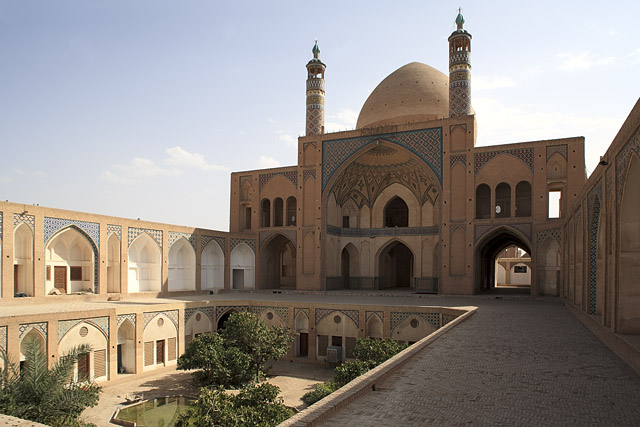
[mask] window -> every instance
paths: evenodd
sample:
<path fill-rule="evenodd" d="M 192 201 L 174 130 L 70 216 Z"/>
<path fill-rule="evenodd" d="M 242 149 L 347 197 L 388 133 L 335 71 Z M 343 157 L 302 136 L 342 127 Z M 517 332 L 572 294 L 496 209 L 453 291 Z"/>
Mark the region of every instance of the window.
<path fill-rule="evenodd" d="M 349 228 L 349 216 L 343 216 L 343 228 Z"/>
<path fill-rule="evenodd" d="M 562 192 L 560 191 L 553 190 L 548 192 L 548 218 L 561 218 L 561 198 Z"/>
<path fill-rule="evenodd" d="M 70 280 L 73 281 L 82 281 L 83 279 L 82 271 L 82 267 L 78 266 L 71 266 L 70 269 Z"/>
<path fill-rule="evenodd" d="M 509 184 L 503 182 L 499 184 L 496 188 L 496 195 L 495 218 L 507 218 L 511 216 L 510 210 L 511 204 L 511 189 Z"/>
<path fill-rule="evenodd" d="M 516 265 L 518 266 L 514 266 L 514 273 L 527 273 L 527 266 L 520 266 Z"/>
<path fill-rule="evenodd" d="M 531 217 L 531 197 L 532 193 L 531 188 L 531 184 L 526 181 L 520 181 L 516 186 L 516 208 L 515 217 Z"/>
<path fill-rule="evenodd" d="M 252 208 L 248 207 L 246 208 L 245 209 L 245 228 L 247 229 L 251 229 L 251 209 Z"/>
<path fill-rule="evenodd" d="M 269 227 L 270 225 L 270 200 L 266 199 L 264 199 L 261 204 L 262 221 L 261 226 L 264 227 Z"/>
<path fill-rule="evenodd" d="M 283 226 L 283 214 L 284 216 L 283 207 L 283 200 L 280 198 L 276 198 L 274 202 L 274 219 L 273 217 L 274 226 Z"/>
<path fill-rule="evenodd" d="M 476 190 L 476 219 L 486 219 L 491 218 L 491 190 L 489 186 L 485 184 L 480 184 Z"/>
<path fill-rule="evenodd" d="M 408 227 L 408 220 L 409 214 L 407 205 L 404 200 L 399 197 L 395 197 L 390 201 L 389 201 L 384 210 L 385 223 L 385 227 Z"/>

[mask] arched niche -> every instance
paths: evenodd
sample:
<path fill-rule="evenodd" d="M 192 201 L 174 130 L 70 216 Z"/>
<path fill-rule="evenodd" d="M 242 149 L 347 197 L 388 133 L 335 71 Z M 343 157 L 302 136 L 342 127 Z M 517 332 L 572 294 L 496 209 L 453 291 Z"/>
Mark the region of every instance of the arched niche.
<path fill-rule="evenodd" d="M 531 184 L 527 181 L 520 181 L 516 186 L 516 208 L 515 215 L 517 217 L 531 217 L 532 199 L 532 191 Z"/>
<path fill-rule="evenodd" d="M 69 294 L 76 292 L 94 292 L 95 254 L 92 245 L 86 236 L 74 227 L 68 227 L 53 236 L 49 241 L 45 249 L 45 290 L 46 294 L 55 293 Z"/>
<path fill-rule="evenodd" d="M 33 233 L 31 228 L 26 223 L 22 223 L 14 230 L 14 265 L 13 269 L 14 275 L 14 294 L 22 294 L 28 296 L 34 296 L 33 255 Z"/>
<path fill-rule="evenodd" d="M 561 280 L 561 249 L 557 240 L 549 235 L 538 248 L 537 265 L 537 272 L 538 290 L 545 295 L 552 296 L 559 296 L 559 287 Z"/>
<path fill-rule="evenodd" d="M 121 249 L 120 247 L 121 243 L 119 237 L 113 232 L 109 237 L 107 241 L 108 248 L 107 249 L 107 293 L 119 293 L 121 290 L 121 283 L 120 279 L 121 275 L 121 263 L 120 261 L 121 257 L 120 253 Z"/>
<path fill-rule="evenodd" d="M 332 311 L 321 319 L 318 323 L 316 327 L 317 351 L 317 355 L 322 361 L 326 355 L 327 346 L 337 346 L 342 347 L 342 352 L 343 358 L 352 358 L 351 352 L 355 346 L 355 342 L 358 335 L 358 327 L 354 321 L 348 316 L 342 312 L 338 311 Z"/>
<path fill-rule="evenodd" d="M 625 334 L 640 334 L 640 285 L 638 279 L 640 272 L 640 190 L 638 184 L 640 180 L 640 158 L 632 152 L 626 174 L 620 207 L 620 215 L 619 219 L 620 229 L 619 241 L 620 249 L 619 265 L 618 332 Z"/>
<path fill-rule="evenodd" d="M 211 320 L 203 311 L 198 310 L 190 316 L 187 320 L 185 324 L 185 345 L 187 345 L 194 339 L 202 334 L 207 334 L 212 333 L 214 329 L 213 324 Z"/>
<path fill-rule="evenodd" d="M 83 321 L 75 325 L 67 331 L 58 344 L 58 354 L 63 355 L 68 353 L 73 349 L 81 345 L 88 345 L 91 349 L 91 351 L 80 357 L 74 368 L 74 381 L 89 381 L 106 380 L 108 371 L 108 362 L 109 364 L 107 339 L 104 332 L 90 322 Z"/>
<path fill-rule="evenodd" d="M 255 263 L 255 255 L 252 249 L 248 245 L 241 243 L 234 248 L 230 254 L 231 284 L 232 289 L 254 289 Z"/>
<path fill-rule="evenodd" d="M 398 183 L 394 183 L 383 190 L 375 201 L 372 210 L 373 228 L 381 228 L 385 227 L 385 209 L 387 205 L 392 199 L 399 198 L 406 204 L 408 211 L 408 227 L 418 227 L 421 216 L 420 209 L 421 205 L 416 198 L 412 191 L 403 185 Z"/>
<path fill-rule="evenodd" d="M 430 322 L 429 322 L 421 316 L 415 315 L 411 315 L 394 327 L 391 334 L 393 340 L 404 342 L 408 344 L 412 344 L 432 333 L 436 330 L 435 326 Z"/>
<path fill-rule="evenodd" d="M 155 240 L 146 233 L 141 233 L 131 244 L 128 251 L 128 293 L 145 292 L 161 292 L 161 279 L 162 255 L 159 247 Z"/>
<path fill-rule="evenodd" d="M 135 332 L 135 327 L 129 319 L 125 319 L 118 328 L 117 335 L 117 374 L 127 374 L 136 373 L 136 355 Z"/>
<path fill-rule="evenodd" d="M 376 338 L 383 339 L 383 323 L 378 315 L 373 314 L 368 320 L 366 327 L 366 337 Z"/>
<path fill-rule="evenodd" d="M 286 226 L 295 226 L 297 222 L 297 200 L 294 196 L 287 197 L 286 206 Z"/>
<path fill-rule="evenodd" d="M 210 289 L 224 289 L 224 254 L 218 243 L 212 240 L 204 248 L 201 255 L 201 289 L 205 290 Z"/>
<path fill-rule="evenodd" d="M 379 289 L 402 287 L 409 288 L 413 286 L 414 272 L 414 255 L 410 248 L 402 241 L 394 239 L 385 245 L 378 253 L 378 285 Z"/>
<path fill-rule="evenodd" d="M 195 281 L 195 269 L 196 257 L 195 252 L 192 246 L 186 238 L 181 237 L 172 245 L 169 251 L 168 282 L 168 291 L 196 290 Z"/>
<path fill-rule="evenodd" d="M 495 193 L 495 218 L 507 218 L 511 217 L 511 186 L 505 182 L 501 182 L 496 186 Z"/>
<path fill-rule="evenodd" d="M 358 289 L 357 282 L 359 279 L 360 273 L 359 269 L 360 263 L 360 257 L 357 248 L 352 243 L 348 243 L 343 249 L 341 253 L 341 267 L 342 287 L 345 289 L 353 288 Z"/>
<path fill-rule="evenodd" d="M 36 342 L 39 347 L 45 356 L 47 355 L 47 351 L 46 340 L 43 334 L 35 328 L 31 328 L 22 338 L 20 342 L 20 361 L 23 362 L 26 358 L 28 342 L 32 341 Z M 22 368 L 22 362 L 21 364 L 21 370 Z"/>
<path fill-rule="evenodd" d="M 270 214 L 271 208 L 271 203 L 269 199 L 263 199 L 261 202 L 261 227 L 270 227 L 271 223 L 271 212 Z"/>
<path fill-rule="evenodd" d="M 177 327 L 167 315 L 159 313 L 148 322 L 143 331 L 143 356 L 144 366 L 143 370 L 149 370 L 168 365 L 175 365 L 178 351 L 177 346 Z"/>
<path fill-rule="evenodd" d="M 486 184 L 481 184 L 476 187 L 476 219 L 487 219 L 491 218 L 491 188 Z"/>

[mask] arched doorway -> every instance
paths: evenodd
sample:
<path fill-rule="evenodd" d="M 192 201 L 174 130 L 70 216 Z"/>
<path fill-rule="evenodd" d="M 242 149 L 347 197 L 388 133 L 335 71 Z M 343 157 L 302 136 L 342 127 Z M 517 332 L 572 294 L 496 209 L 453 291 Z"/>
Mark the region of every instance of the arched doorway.
<path fill-rule="evenodd" d="M 290 288 L 295 289 L 296 283 L 296 248 L 290 239 L 280 234 L 278 234 L 269 241 L 263 245 L 263 249 L 260 252 L 260 274 L 261 280 L 259 284 L 260 288 L 267 289 Z"/>
<path fill-rule="evenodd" d="M 353 244 L 349 243 L 343 249 L 341 255 L 341 268 L 342 288 L 347 289 L 351 288 L 355 289 L 359 288 L 358 282 L 359 278 L 359 258 L 357 249 Z"/>
<path fill-rule="evenodd" d="M 487 235 L 477 246 L 476 253 L 476 288 L 476 292 L 493 291 L 497 289 L 501 291 L 531 293 L 531 252 L 530 245 L 516 231 L 501 227 Z M 503 266 L 505 283 L 498 283 L 497 279 L 502 277 L 502 271 L 496 266 Z M 524 275 L 528 275 L 529 281 L 528 284 Z"/>
<path fill-rule="evenodd" d="M 118 328 L 117 335 L 117 374 L 131 373 L 135 373 L 136 369 L 135 328 L 129 319 L 125 319 Z"/>
<path fill-rule="evenodd" d="M 221 315 L 217 322 L 216 329 L 217 332 L 221 331 L 224 328 L 225 324 L 229 318 L 233 313 L 238 313 L 238 310 L 232 309 L 230 309 Z"/>
<path fill-rule="evenodd" d="M 254 274 L 255 256 L 253 250 L 243 243 L 236 246 L 232 251 L 230 255 L 231 285 L 231 289 L 254 289 Z"/>
<path fill-rule="evenodd" d="M 33 236 L 32 229 L 26 223 L 22 223 L 16 229 L 14 235 L 14 294 L 24 296 L 34 296 L 33 273 Z"/>
<path fill-rule="evenodd" d="M 414 258 L 412 251 L 404 244 L 398 241 L 394 241 L 383 249 L 380 253 L 379 258 L 379 277 L 378 288 L 381 289 L 397 287 L 412 287 Z"/>
<path fill-rule="evenodd" d="M 76 292 L 94 292 L 95 268 L 95 253 L 87 236 L 74 227 L 68 227 L 50 239 L 45 250 L 46 261 L 45 272 L 45 294 L 70 294 Z"/>
<path fill-rule="evenodd" d="M 161 292 L 161 279 L 162 255 L 158 244 L 146 233 L 141 233 L 132 243 L 128 250 L 128 289 L 129 293 L 145 292 L 150 291 Z"/>
<path fill-rule="evenodd" d="M 212 239 L 207 245 L 202 252 L 201 261 L 201 290 L 212 289 L 220 289 L 224 288 L 224 254 L 218 243 Z"/>
<path fill-rule="evenodd" d="M 172 245 L 169 251 L 168 282 L 168 291 L 191 290 L 195 290 L 195 262 L 196 258 L 194 249 L 188 241 L 184 238 L 180 238 Z"/>

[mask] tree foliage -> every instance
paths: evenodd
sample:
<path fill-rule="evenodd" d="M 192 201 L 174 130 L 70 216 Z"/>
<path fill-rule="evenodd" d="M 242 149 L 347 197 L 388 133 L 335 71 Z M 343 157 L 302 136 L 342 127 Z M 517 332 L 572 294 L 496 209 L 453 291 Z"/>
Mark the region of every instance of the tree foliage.
<path fill-rule="evenodd" d="M 355 360 L 345 362 L 335 368 L 335 374 L 334 381 L 338 388 L 343 386 L 378 365 L 374 361 L 368 360 Z"/>
<path fill-rule="evenodd" d="M 366 338 L 357 339 L 355 347 L 353 351 L 356 360 L 369 361 L 373 361 L 377 365 L 382 363 L 392 357 L 406 348 L 406 344 L 397 342 L 389 338 L 384 340 L 366 337 Z"/>
<path fill-rule="evenodd" d="M 290 417 L 292 413 L 284 404 L 282 398 L 277 396 L 280 391 L 278 387 L 267 383 L 246 386 L 236 395 L 226 393 L 223 387 L 213 388 L 202 388 L 194 407 L 181 414 L 175 427 L 209 427 L 213 426 L 228 427 L 264 427 L 275 426 Z"/>
<path fill-rule="evenodd" d="M 335 391 L 339 388 L 334 382 L 328 381 L 330 382 L 319 383 L 314 385 L 312 390 L 304 394 L 301 399 L 305 404 L 309 406 L 318 401 L 322 399 Z"/>
<path fill-rule="evenodd" d="M 4 361 L 5 369 L 0 363 L 0 413 L 56 427 L 66 427 L 87 425 L 78 419 L 84 408 L 96 406 L 101 388 L 93 383 L 73 381 L 74 366 L 79 357 L 90 351 L 89 347 L 85 345 L 77 347 L 58 359 L 55 365 L 49 369 L 46 355 L 37 340 L 27 340 L 25 344 L 25 361 L 24 368 L 21 373 L 19 365 L 11 361 L 4 352 L 0 353 L 0 358 Z"/>
<path fill-rule="evenodd" d="M 277 327 L 271 328 L 255 315 L 248 312 L 232 313 L 226 323 L 223 330 L 218 334 L 207 334 L 197 337 L 186 347 L 185 352 L 178 360 L 177 368 L 182 370 L 197 369 L 194 375 L 197 384 L 202 386 L 213 385 L 220 385 L 226 388 L 239 387 L 251 381 L 258 381 L 264 374 L 264 366 L 270 360 L 278 359 L 286 353 L 293 338 L 286 328 Z"/>

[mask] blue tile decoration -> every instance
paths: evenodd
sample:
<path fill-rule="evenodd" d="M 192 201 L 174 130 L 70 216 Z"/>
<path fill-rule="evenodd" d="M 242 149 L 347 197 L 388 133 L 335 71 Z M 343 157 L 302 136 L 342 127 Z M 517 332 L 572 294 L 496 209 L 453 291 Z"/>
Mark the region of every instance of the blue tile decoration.
<path fill-rule="evenodd" d="M 527 165 L 533 174 L 533 159 L 534 157 L 533 148 L 522 148 L 520 149 L 514 149 L 479 152 L 474 153 L 474 169 L 476 177 L 483 166 L 495 157 L 502 154 L 507 154 L 515 157 L 519 159 Z"/>
<path fill-rule="evenodd" d="M 79 232 L 86 237 L 92 247 L 94 258 L 93 262 L 94 266 L 93 270 L 94 274 L 94 287 L 93 292 L 97 294 L 99 291 L 98 279 L 99 261 L 100 233 L 100 224 L 91 222 L 82 221 L 48 217 L 44 217 L 44 245 L 46 249 L 47 244 L 51 237 L 59 231 L 66 228 L 72 228 Z"/>
<path fill-rule="evenodd" d="M 443 314 L 442 315 L 442 325 L 443 327 L 449 323 L 454 320 L 458 317 L 457 315 Z"/>
<path fill-rule="evenodd" d="M 466 154 L 458 154 L 454 155 L 450 155 L 450 168 L 454 168 L 452 167 L 457 163 L 461 163 L 465 168 L 467 167 Z"/>
<path fill-rule="evenodd" d="M 3 238 L 3 212 L 0 212 L 0 242 Z"/>
<path fill-rule="evenodd" d="M 327 234 L 338 236 L 347 237 L 398 236 L 412 236 L 435 235 L 439 234 L 439 226 L 421 227 L 397 227 L 375 228 L 345 228 L 327 225 Z"/>
<path fill-rule="evenodd" d="M 256 241 L 255 239 L 235 238 L 231 238 L 230 241 L 230 251 L 233 251 L 234 248 L 240 244 L 244 243 L 250 247 L 254 252 L 255 255 L 256 247 Z"/>
<path fill-rule="evenodd" d="M 49 323 L 45 322 L 38 323 L 24 324 L 19 325 L 19 332 L 18 337 L 20 341 L 31 329 L 35 329 L 39 331 L 43 336 L 46 342 L 48 334 L 48 324 Z"/>
<path fill-rule="evenodd" d="M 617 202 L 619 207 L 622 200 L 622 196 L 629 163 L 633 152 L 640 157 L 640 129 L 634 134 L 616 156 L 616 186 Z"/>
<path fill-rule="evenodd" d="M 559 152 L 567 161 L 568 159 L 568 145 L 566 144 L 563 144 L 559 145 L 555 145 L 547 146 L 546 149 L 546 159 L 548 162 L 552 155 Z"/>
<path fill-rule="evenodd" d="M 391 312 L 390 315 L 391 318 L 390 329 L 391 334 L 396 327 L 403 321 L 410 317 L 418 317 L 423 319 L 427 321 L 433 325 L 436 329 L 440 329 L 440 314 L 438 313 L 407 312 Z"/>
<path fill-rule="evenodd" d="M 178 330 L 178 310 L 166 310 L 168 311 L 148 312 L 143 313 L 143 329 L 146 328 L 149 323 L 156 317 L 160 315 L 164 315 L 170 319 Z"/>
<path fill-rule="evenodd" d="M 191 317 L 197 313 L 195 312 L 200 312 L 204 314 L 204 315 L 208 317 L 212 325 L 215 325 L 216 320 L 215 315 L 215 308 L 211 306 L 206 307 L 202 307 L 185 309 L 184 320 L 186 324 Z"/>
<path fill-rule="evenodd" d="M 197 248 L 197 235 L 193 233 L 188 233 L 168 231 L 168 244 L 169 250 L 175 242 L 181 238 L 185 238 L 191 245 L 196 252 Z"/>
<path fill-rule="evenodd" d="M 259 315 L 265 311 L 270 310 L 278 314 L 281 319 L 285 325 L 288 325 L 289 315 L 287 307 L 262 306 L 251 306 L 250 311 L 254 314 Z"/>
<path fill-rule="evenodd" d="M 108 236 L 113 233 L 117 235 L 120 240 L 122 239 L 122 227 L 119 225 L 115 225 L 107 224 L 107 236 Z"/>
<path fill-rule="evenodd" d="M 542 230 L 536 233 L 536 245 L 539 246 L 541 242 L 543 242 L 546 238 L 550 236 L 556 239 L 556 240 L 562 247 L 562 237 L 560 228 L 556 228 L 552 229 Z"/>
<path fill-rule="evenodd" d="M 0 350 L 7 352 L 7 326 L 2 326 L 4 327 L 0 327 Z"/>
<path fill-rule="evenodd" d="M 24 223 L 26 223 L 31 229 L 31 230 L 35 232 L 35 217 L 34 215 L 22 214 L 14 214 L 13 217 L 13 222 L 14 230 L 19 224 Z"/>
<path fill-rule="evenodd" d="M 146 233 L 156 241 L 161 249 L 163 248 L 163 234 L 162 230 L 147 229 L 135 227 L 128 227 L 128 246 L 130 246 L 137 236 L 138 237 L 141 233 Z"/>
<path fill-rule="evenodd" d="M 385 141 L 398 145 L 411 151 L 423 160 L 433 171 L 442 184 L 442 128 L 432 128 L 423 130 L 391 133 L 322 141 L 322 187 L 323 191 L 334 173 L 354 154 L 362 148 L 375 141 Z"/>
<path fill-rule="evenodd" d="M 374 316 L 378 317 L 381 322 L 383 322 L 384 318 L 384 312 L 382 311 L 366 311 L 365 313 L 366 323 L 368 323 L 370 318 Z"/>
<path fill-rule="evenodd" d="M 589 304 L 588 306 L 589 314 L 594 315 L 596 314 L 597 302 L 597 246 L 598 230 L 600 211 L 600 197 L 595 195 L 590 209 L 591 213 L 590 229 L 589 234 Z"/>
<path fill-rule="evenodd" d="M 132 314 L 127 314 L 117 315 L 117 325 L 118 329 L 124 322 L 124 321 L 129 320 L 132 324 L 135 330 L 136 324 L 136 317 L 137 317 L 135 313 L 130 313 Z"/>
<path fill-rule="evenodd" d="M 322 319 L 331 313 L 335 312 L 343 314 L 353 320 L 355 324 L 359 327 L 359 312 L 356 310 L 349 310 L 327 309 L 315 309 L 315 325 L 317 326 Z"/>
<path fill-rule="evenodd" d="M 210 236 L 203 235 L 202 237 L 201 235 L 201 249 L 204 249 L 212 240 L 216 242 L 220 247 L 221 248 L 223 253 L 225 252 L 226 240 L 224 237 Z"/>
<path fill-rule="evenodd" d="M 67 332 L 75 326 L 83 322 L 90 324 L 98 328 L 104 335 L 107 340 L 109 340 L 109 316 L 93 318 L 82 319 L 62 320 L 58 322 L 58 344 Z"/>

